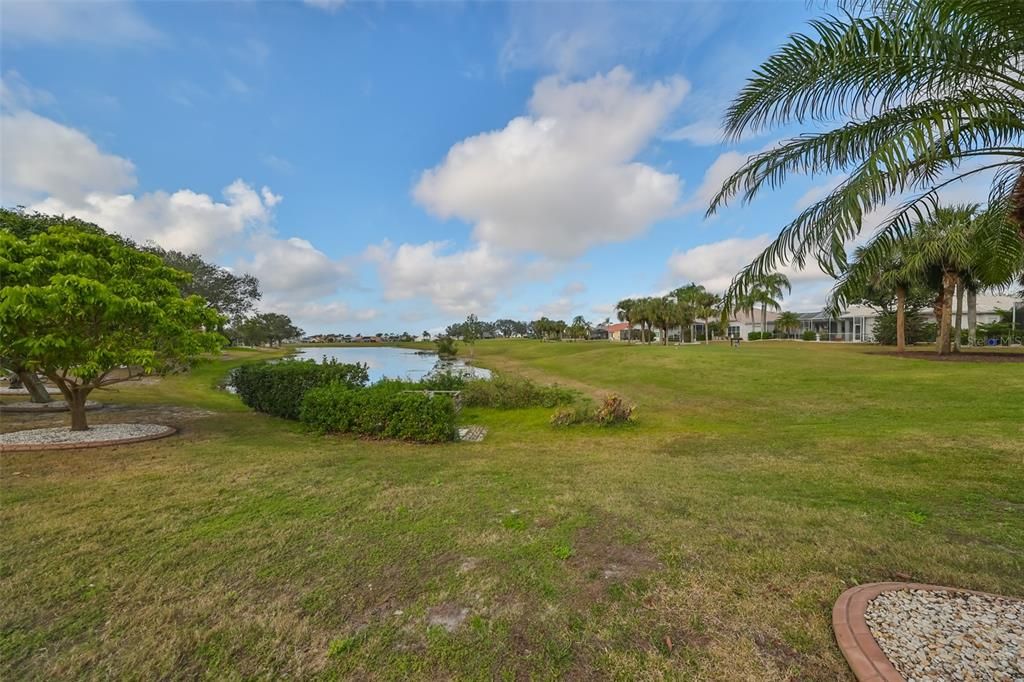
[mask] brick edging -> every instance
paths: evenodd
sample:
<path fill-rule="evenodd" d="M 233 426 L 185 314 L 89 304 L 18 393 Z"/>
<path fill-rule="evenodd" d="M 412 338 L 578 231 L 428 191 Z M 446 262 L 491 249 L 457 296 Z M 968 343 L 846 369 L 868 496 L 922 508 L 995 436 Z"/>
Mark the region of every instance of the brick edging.
<path fill-rule="evenodd" d="M 5 453 L 36 451 L 63 450 L 70 450 L 92 448 L 136 443 L 160 439 L 177 433 L 177 428 L 170 426 L 164 426 L 164 430 L 158 433 L 128 438 L 99 441 L 93 441 L 78 443 L 68 443 L 48 444 L 44 443 L 28 444 L 0 444 L 0 452 Z"/>
<path fill-rule="evenodd" d="M 972 590 L 918 583 L 894 582 L 882 582 L 856 586 L 843 592 L 835 603 L 832 614 L 832 624 L 837 643 L 856 678 L 861 682 L 906 682 L 904 678 L 885 655 L 874 638 L 865 620 L 865 611 L 869 602 L 884 592 L 903 590 L 922 590 L 973 594 L 982 596 L 1007 598 L 1005 596 Z"/>

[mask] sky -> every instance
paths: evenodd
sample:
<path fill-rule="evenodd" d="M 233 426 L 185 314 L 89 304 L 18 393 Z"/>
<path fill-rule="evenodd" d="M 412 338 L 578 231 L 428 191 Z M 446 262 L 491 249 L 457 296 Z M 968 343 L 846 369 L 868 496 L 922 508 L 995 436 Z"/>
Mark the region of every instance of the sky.
<path fill-rule="evenodd" d="M 0 3 L 2 97 L 0 203 L 81 217 L 141 242 L 150 241 L 256 275 L 264 286 L 261 310 L 286 313 L 308 332 L 436 331 L 472 313 L 483 319 L 614 318 L 614 302 L 626 297 L 659 294 L 693 280 L 719 292 L 795 214 L 834 184 L 835 178 L 797 178 L 746 206 L 733 205 L 705 220 L 708 201 L 728 174 L 787 130 L 724 144 L 719 126 L 723 111 L 756 66 L 816 11 L 806 2 L 517 3 L 296 1 L 292 2 L 4 2 Z M 789 271 L 795 287 L 784 307 L 799 311 L 820 309 L 831 282 L 819 270 Z"/>

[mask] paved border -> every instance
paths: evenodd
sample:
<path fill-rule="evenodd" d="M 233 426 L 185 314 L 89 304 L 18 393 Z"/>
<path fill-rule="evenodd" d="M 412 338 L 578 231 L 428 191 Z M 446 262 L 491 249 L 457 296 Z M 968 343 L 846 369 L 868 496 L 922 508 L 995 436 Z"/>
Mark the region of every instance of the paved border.
<path fill-rule="evenodd" d="M 886 582 L 864 584 L 848 589 L 840 595 L 833 608 L 832 623 L 836 640 L 854 675 L 861 682 L 905 682 L 905 679 L 890 661 L 875 640 L 865 620 L 865 610 L 870 601 L 884 592 L 903 590 L 921 590 L 972 594 L 990 597 L 1009 598 L 1005 596 L 972 590 L 917 583 Z"/>
<path fill-rule="evenodd" d="M 79 443 L 65 443 L 49 444 L 45 443 L 8 445 L 0 444 L 0 452 L 5 453 L 34 451 L 67 450 L 83 449 L 136 443 L 160 439 L 176 434 L 178 429 L 171 426 L 165 426 L 163 431 L 153 434 L 128 438 L 100 441 L 95 441 Z"/>

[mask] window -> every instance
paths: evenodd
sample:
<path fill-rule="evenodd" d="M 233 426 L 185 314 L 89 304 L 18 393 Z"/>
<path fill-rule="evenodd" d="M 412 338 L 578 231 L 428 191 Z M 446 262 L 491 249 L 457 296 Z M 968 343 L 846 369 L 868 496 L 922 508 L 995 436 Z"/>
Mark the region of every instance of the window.
<path fill-rule="evenodd" d="M 731 337 L 740 337 L 740 325 L 730 325 L 728 329 L 728 335 Z"/>

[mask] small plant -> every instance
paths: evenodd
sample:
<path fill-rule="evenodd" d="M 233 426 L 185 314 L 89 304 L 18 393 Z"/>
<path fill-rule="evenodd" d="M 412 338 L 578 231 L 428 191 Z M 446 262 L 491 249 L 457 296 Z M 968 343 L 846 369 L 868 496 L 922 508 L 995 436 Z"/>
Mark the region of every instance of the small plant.
<path fill-rule="evenodd" d="M 549 423 L 555 426 L 567 426 L 584 423 L 592 423 L 594 418 L 594 407 L 592 403 L 588 401 L 578 401 L 571 405 L 560 407 L 553 413 Z"/>
<path fill-rule="evenodd" d="M 812 330 L 803 330 L 801 337 L 803 341 L 817 341 L 817 333 Z"/>
<path fill-rule="evenodd" d="M 618 395 L 613 394 L 606 397 L 596 409 L 593 404 L 588 401 L 579 401 L 569 406 L 561 407 L 555 411 L 550 420 L 551 424 L 555 426 L 566 426 L 589 423 L 605 426 L 627 423 L 634 421 L 635 405 L 630 405 L 624 402 Z"/>
<path fill-rule="evenodd" d="M 555 557 L 563 561 L 569 559 L 574 553 L 570 544 L 566 542 L 563 542 L 556 545 L 553 549 L 553 553 Z"/>
<path fill-rule="evenodd" d="M 605 398 L 602 404 L 596 411 L 594 415 L 595 421 L 601 425 L 610 425 L 629 422 L 634 420 L 635 405 L 629 405 L 624 402 L 620 396 L 612 394 Z"/>

